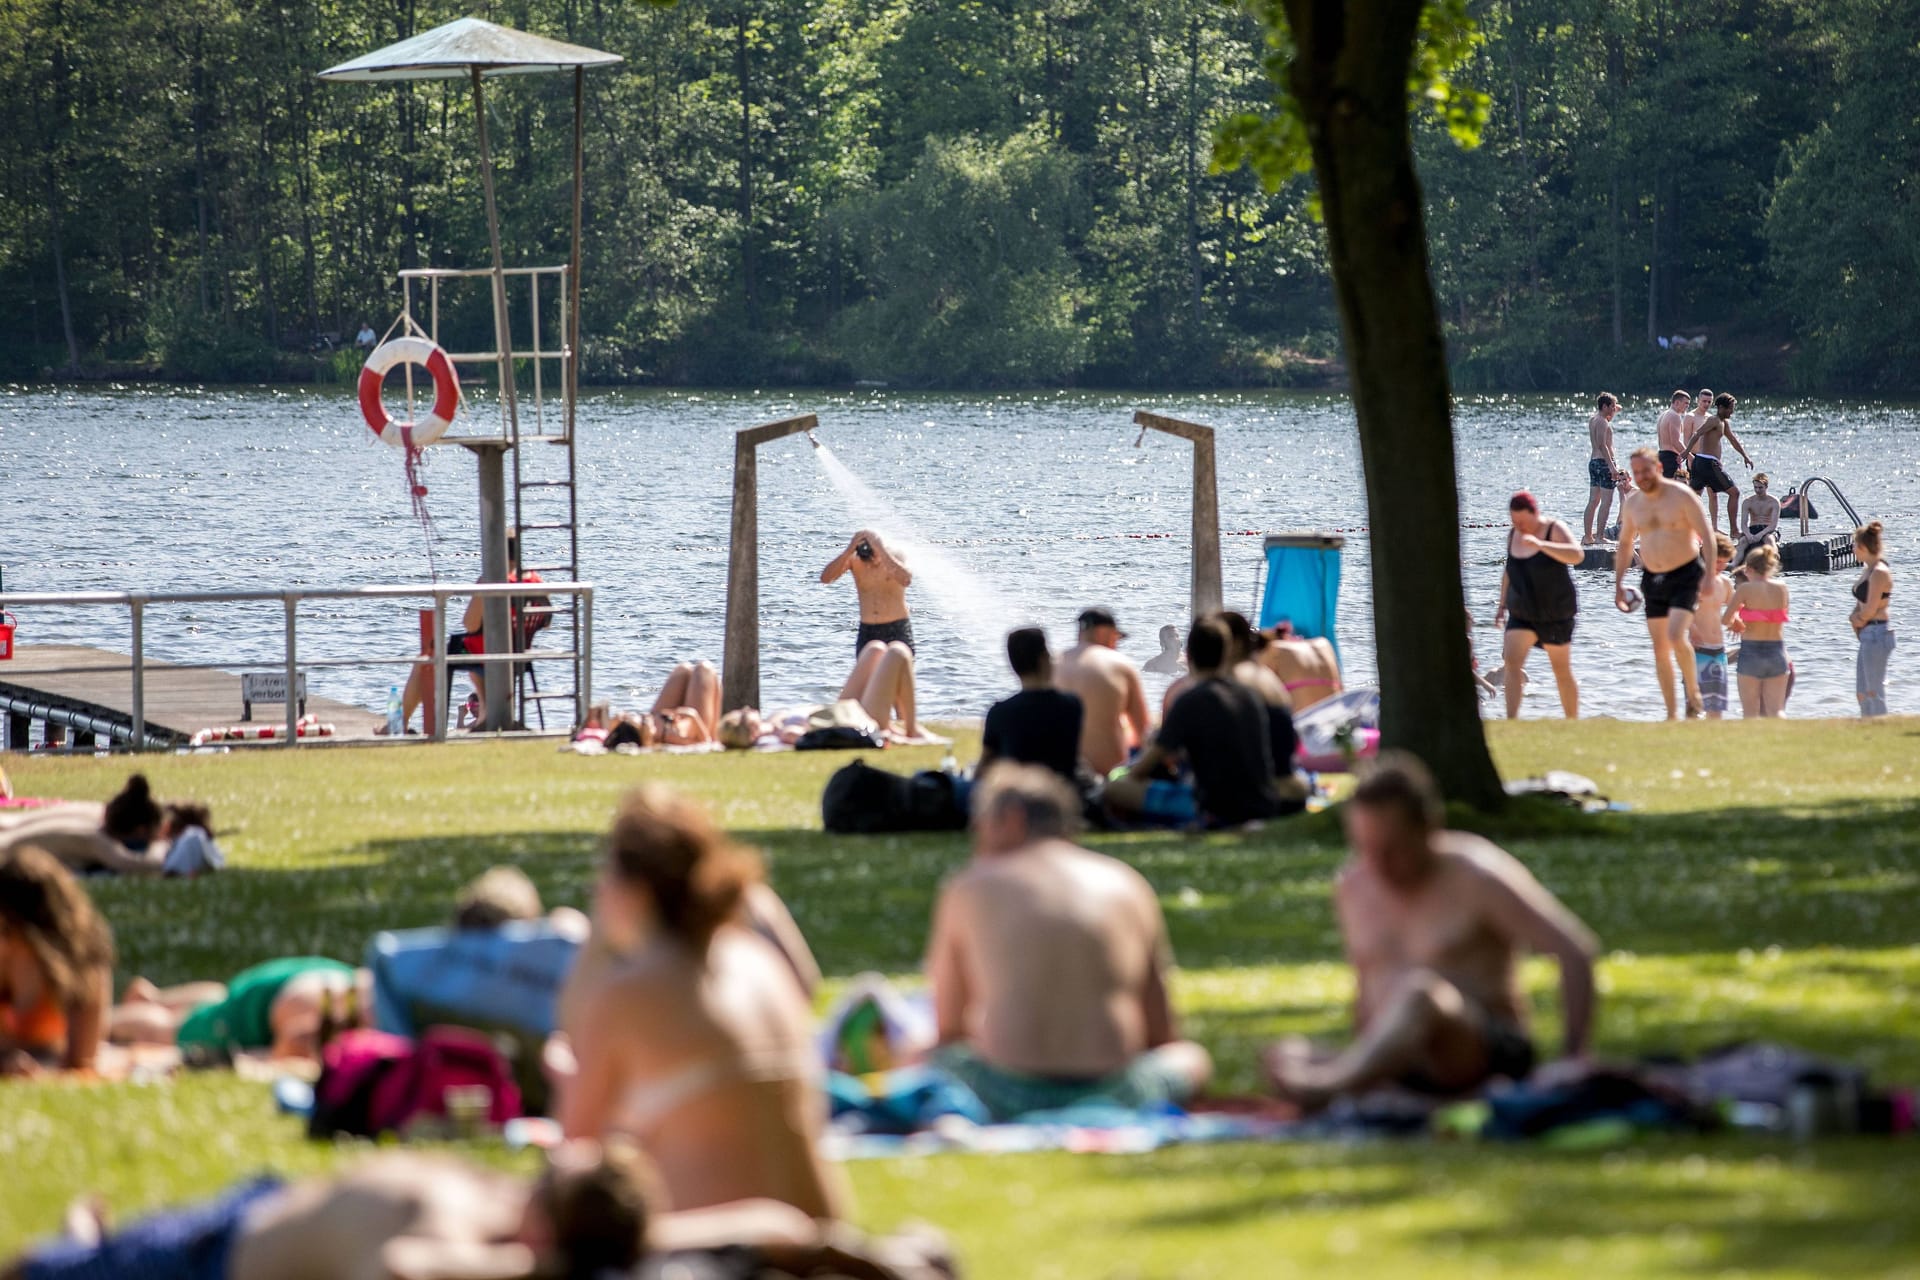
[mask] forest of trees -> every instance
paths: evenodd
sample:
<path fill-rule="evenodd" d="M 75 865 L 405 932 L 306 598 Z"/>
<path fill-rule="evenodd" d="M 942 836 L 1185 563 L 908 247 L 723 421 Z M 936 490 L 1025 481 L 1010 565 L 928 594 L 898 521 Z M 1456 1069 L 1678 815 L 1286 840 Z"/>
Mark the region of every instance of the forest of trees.
<path fill-rule="evenodd" d="M 313 376 L 352 358 L 312 355 L 317 337 L 392 321 L 399 267 L 484 264 L 486 239 L 465 84 L 331 85 L 313 72 L 466 13 L 624 55 L 587 79 L 586 376 L 589 380 L 771 385 L 879 380 L 909 386 L 1252 385 L 1324 378 L 1339 344 L 1320 231 L 1302 182 L 1268 196 L 1251 173 L 1210 171 L 1214 129 L 1264 100 L 1256 24 L 1222 0 L 522 0 L 458 8 L 432 0 L 0 0 L 0 377 L 87 370 L 224 381 Z M 1724 383 L 1874 391 L 1920 388 L 1920 201 L 1909 175 L 1920 168 L 1920 0 L 1475 0 L 1484 42 L 1457 78 L 1491 96 L 1483 145 L 1463 151 L 1428 121 L 1419 140 L 1434 270 L 1458 387 L 1654 386 L 1685 373 Z M 516 262 L 565 261 L 571 81 L 525 76 L 490 86 L 505 243 Z M 444 325 L 485 332 L 485 293 L 450 300 Z M 1656 338 L 1706 334 L 1706 349 L 1673 355 Z"/>

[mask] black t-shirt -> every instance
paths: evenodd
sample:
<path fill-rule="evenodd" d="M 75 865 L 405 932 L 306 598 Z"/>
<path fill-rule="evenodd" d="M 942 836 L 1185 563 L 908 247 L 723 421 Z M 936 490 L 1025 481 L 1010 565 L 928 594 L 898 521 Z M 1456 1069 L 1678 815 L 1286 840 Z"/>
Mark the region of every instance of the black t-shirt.
<path fill-rule="evenodd" d="M 1077 695 L 1054 689 L 1024 690 L 994 705 L 987 714 L 983 736 L 983 750 L 992 757 L 1049 768 L 1071 782 L 1076 780 L 1084 707 Z"/>
<path fill-rule="evenodd" d="M 1217 823 L 1231 825 L 1278 815 L 1283 807 L 1276 786 L 1267 708 L 1258 694 L 1241 684 L 1217 678 L 1205 678 L 1182 694 L 1169 710 L 1156 738 L 1164 749 L 1183 753 L 1192 771 L 1202 811 Z"/>

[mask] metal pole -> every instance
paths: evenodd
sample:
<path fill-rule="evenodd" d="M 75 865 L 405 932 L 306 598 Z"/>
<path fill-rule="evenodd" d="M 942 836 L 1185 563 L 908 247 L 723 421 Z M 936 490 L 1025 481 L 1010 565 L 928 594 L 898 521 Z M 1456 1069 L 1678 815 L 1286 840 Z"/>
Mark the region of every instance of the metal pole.
<path fill-rule="evenodd" d="M 568 357 L 565 378 L 566 409 L 565 413 L 566 431 L 569 441 L 573 441 L 580 355 L 583 198 L 584 181 L 583 112 L 584 67 L 576 67 L 574 81 L 574 170 L 571 249 L 569 265 L 569 282 L 570 302 L 567 332 Z"/>
<path fill-rule="evenodd" d="M 445 742 L 449 693 L 446 665 L 446 596 L 437 590 L 434 597 L 432 649 L 432 680 L 434 695 L 431 705 L 431 725 L 423 725 L 434 742 Z"/>
<path fill-rule="evenodd" d="M 481 68 L 471 68 L 472 93 L 476 117 L 485 206 L 491 250 L 493 306 L 502 395 L 508 422 L 510 438 L 517 442 L 519 434 L 509 315 L 507 308 L 503 258 L 487 121 L 483 94 Z"/>
<path fill-rule="evenodd" d="M 298 711 L 299 701 L 297 695 L 297 627 L 296 618 L 298 594 L 289 590 L 283 596 L 284 616 L 284 657 L 286 688 L 285 717 L 286 729 L 286 741 L 284 745 L 290 749 L 297 745 Z"/>
<path fill-rule="evenodd" d="M 144 655 L 144 594 L 136 594 L 129 600 L 131 629 L 131 679 L 132 751 L 139 752 L 144 751 L 145 725 Z"/>
<path fill-rule="evenodd" d="M 588 589 L 575 595 L 580 603 L 580 625 L 576 647 L 576 726 L 584 723 L 587 711 L 591 705 L 592 685 L 592 591 Z"/>

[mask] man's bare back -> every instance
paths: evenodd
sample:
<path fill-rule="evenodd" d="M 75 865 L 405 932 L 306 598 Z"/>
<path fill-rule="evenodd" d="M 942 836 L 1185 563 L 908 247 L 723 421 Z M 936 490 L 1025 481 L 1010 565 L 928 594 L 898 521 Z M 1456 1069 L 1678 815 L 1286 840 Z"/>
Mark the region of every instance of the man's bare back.
<path fill-rule="evenodd" d="M 1170 1035 L 1169 1019 L 1150 1012 L 1166 958 L 1165 924 L 1152 888 L 1140 874 L 1119 861 L 1057 839 L 1010 854 L 977 860 L 947 884 L 936 915 L 929 967 L 937 987 L 957 981 L 973 1015 L 965 1037 L 984 1059 L 1000 1069 L 1053 1078 L 1097 1079 L 1111 1074 Z"/>
<path fill-rule="evenodd" d="M 528 1198 L 524 1181 L 448 1158 L 388 1152 L 366 1160 L 337 1179 L 300 1184 L 262 1204 L 249 1218 L 231 1253 L 227 1274 L 234 1280 L 357 1280 L 388 1275 L 387 1250 L 397 1241 L 416 1239 L 444 1245 L 484 1246 L 514 1240 Z"/>
<path fill-rule="evenodd" d="M 1629 494 L 1623 509 L 1620 554 L 1631 555 L 1633 537 L 1638 539 L 1640 564 L 1650 573 L 1667 573 L 1701 557 L 1702 537 L 1711 537 L 1699 499 L 1683 484 L 1662 478 L 1651 493 L 1636 487 Z"/>
<path fill-rule="evenodd" d="M 1132 750 L 1144 740 L 1151 726 L 1141 677 L 1133 662 L 1113 649 L 1084 641 L 1062 653 L 1056 665 L 1055 683 L 1061 689 L 1079 696 L 1085 709 L 1080 754 L 1094 772 L 1103 777 L 1126 762 Z"/>
<path fill-rule="evenodd" d="M 1658 417 L 1656 430 L 1658 450 L 1679 454 L 1682 452 L 1686 436 L 1691 430 L 1690 416 L 1681 414 L 1669 407 Z"/>

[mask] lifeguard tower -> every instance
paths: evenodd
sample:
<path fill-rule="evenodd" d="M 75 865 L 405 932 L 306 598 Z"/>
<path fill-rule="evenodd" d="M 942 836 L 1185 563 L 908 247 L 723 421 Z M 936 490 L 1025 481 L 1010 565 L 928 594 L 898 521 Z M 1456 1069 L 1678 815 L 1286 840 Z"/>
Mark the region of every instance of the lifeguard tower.
<path fill-rule="evenodd" d="M 509 29 L 469 16 L 320 72 L 323 80 L 377 82 L 439 79 L 470 81 L 491 264 L 473 268 L 423 268 L 398 272 L 403 312 L 395 327 L 440 349 L 442 293 L 478 279 L 490 285 L 494 338 L 492 350 L 443 352 L 452 368 L 493 366 L 499 391 L 499 430 L 441 434 L 430 445 L 464 447 L 477 459 L 483 582 L 505 583 L 511 573 L 570 583 L 580 580 L 576 411 L 581 298 L 584 72 L 623 61 L 619 56 Z M 485 97 L 485 81 L 503 76 L 571 73 L 573 84 L 571 252 L 565 265 L 506 265 L 503 254 Z M 584 718 L 591 640 L 577 594 L 551 606 L 521 605 L 515 628 L 507 596 L 490 594 L 484 603 L 487 656 L 512 653 L 545 618 L 564 636 L 574 675 L 569 690 L 544 690 L 521 676 L 532 664 L 490 660 L 485 667 L 488 690 L 516 690 L 516 697 L 489 696 L 483 728 L 497 732 L 535 716 L 545 721 L 544 703 L 572 703 L 573 724 Z M 414 423 L 414 363 L 404 364 L 408 428 Z M 518 561 L 508 563 L 508 525 L 518 532 Z M 445 716 L 446 688 L 440 686 L 428 714 Z M 559 333 L 542 318 L 557 308 Z M 509 458 L 512 498 L 507 501 Z"/>

